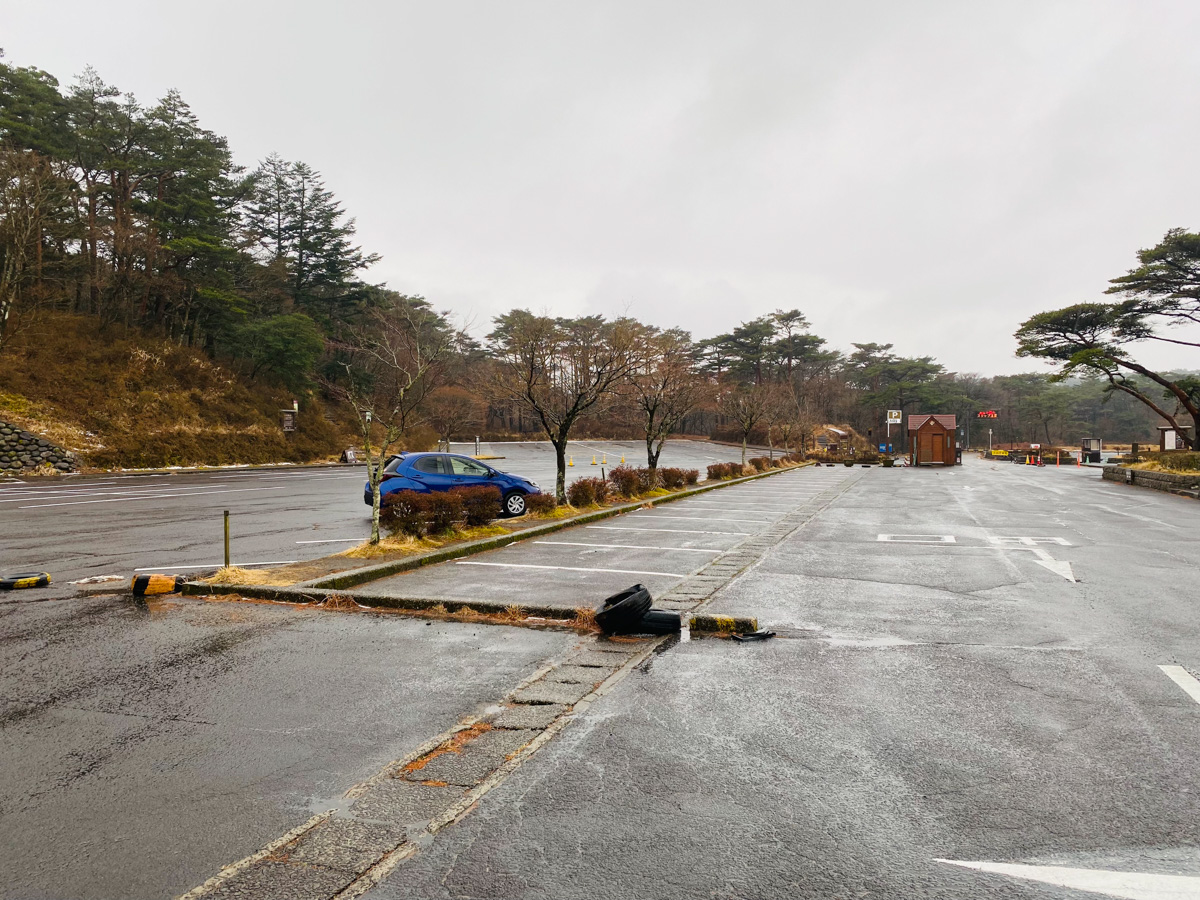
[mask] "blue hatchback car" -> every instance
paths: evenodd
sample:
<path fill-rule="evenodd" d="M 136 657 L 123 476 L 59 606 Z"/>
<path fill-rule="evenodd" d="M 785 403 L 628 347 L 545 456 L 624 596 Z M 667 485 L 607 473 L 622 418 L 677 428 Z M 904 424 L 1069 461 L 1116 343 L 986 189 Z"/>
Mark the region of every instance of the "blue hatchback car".
<path fill-rule="evenodd" d="M 529 479 L 499 471 L 469 457 L 439 452 L 407 452 L 390 457 L 385 466 L 381 489 L 381 499 L 390 493 L 407 490 L 423 493 L 484 485 L 499 488 L 502 500 L 502 515 L 519 516 L 526 512 L 526 499 L 528 495 L 541 493 L 539 486 Z M 371 506 L 372 496 L 369 481 L 364 488 L 364 502 Z"/>

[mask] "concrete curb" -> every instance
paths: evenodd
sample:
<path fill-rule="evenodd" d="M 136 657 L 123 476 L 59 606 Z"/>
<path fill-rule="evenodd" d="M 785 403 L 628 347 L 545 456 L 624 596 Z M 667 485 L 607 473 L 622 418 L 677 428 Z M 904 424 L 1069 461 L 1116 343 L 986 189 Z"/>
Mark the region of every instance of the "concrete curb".
<path fill-rule="evenodd" d="M 746 634 L 759 630 L 757 618 L 747 617 L 724 616 L 705 614 L 691 615 L 689 627 L 691 631 L 699 633 L 738 634 Z"/>
<path fill-rule="evenodd" d="M 424 598 L 409 598 L 356 592 L 350 595 L 358 605 L 371 609 L 388 609 L 404 611 L 428 611 L 440 605 L 450 614 L 459 613 L 501 614 L 515 611 L 525 616 L 567 623 L 575 618 L 576 609 L 572 608 L 521 604 L 506 604 L 482 601 L 443 600 Z M 224 586 L 189 583 L 182 586 L 181 594 L 192 596 L 208 596 L 234 593 L 251 598 L 286 603 L 320 603 L 338 592 L 308 588 L 275 587 L 267 586 Z M 691 630 L 699 634 L 743 634 L 759 630 L 757 618 L 700 614 L 688 616 L 685 612 L 684 618 Z"/>
<path fill-rule="evenodd" d="M 1200 475 L 1186 475 L 1138 469 L 1113 464 L 1104 466 L 1102 477 L 1104 480 L 1194 499 L 1200 499 Z"/>
<path fill-rule="evenodd" d="M 485 538 L 403 559 L 357 569 L 300 583 L 295 587 L 343 589 L 353 587 L 396 574 L 506 546 L 519 541 L 552 533 L 568 528 L 613 517 L 647 505 L 654 506 L 691 497 L 714 490 L 776 475 L 812 465 L 807 461 L 796 466 L 771 470 L 735 479 L 724 480 L 663 496 L 634 501 L 554 521 L 510 534 Z M 230 590 L 236 590 L 238 586 L 230 586 Z"/>

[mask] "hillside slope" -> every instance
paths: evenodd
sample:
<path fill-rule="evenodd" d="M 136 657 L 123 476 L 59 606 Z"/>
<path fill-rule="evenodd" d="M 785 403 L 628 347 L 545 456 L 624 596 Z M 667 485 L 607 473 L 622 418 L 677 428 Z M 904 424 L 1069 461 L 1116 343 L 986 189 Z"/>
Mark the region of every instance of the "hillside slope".
<path fill-rule="evenodd" d="M 320 401 L 249 381 L 209 360 L 204 354 L 167 341 L 116 330 L 98 333 L 95 318 L 51 313 L 18 335 L 0 358 L 0 417 L 75 451 L 86 466 L 110 468 L 302 462 L 334 457 L 352 441 L 344 425 L 329 420 Z M 294 399 L 300 402 L 296 433 L 283 433 L 278 410 L 290 408 Z"/>

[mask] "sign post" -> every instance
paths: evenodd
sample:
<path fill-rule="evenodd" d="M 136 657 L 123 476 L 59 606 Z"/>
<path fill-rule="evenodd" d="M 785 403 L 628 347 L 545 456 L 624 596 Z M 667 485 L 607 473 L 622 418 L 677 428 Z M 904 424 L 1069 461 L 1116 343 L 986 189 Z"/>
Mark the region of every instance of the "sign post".
<path fill-rule="evenodd" d="M 888 441 L 890 444 L 890 430 L 893 424 L 900 426 L 902 419 L 902 410 L 887 410 L 887 431 Z"/>

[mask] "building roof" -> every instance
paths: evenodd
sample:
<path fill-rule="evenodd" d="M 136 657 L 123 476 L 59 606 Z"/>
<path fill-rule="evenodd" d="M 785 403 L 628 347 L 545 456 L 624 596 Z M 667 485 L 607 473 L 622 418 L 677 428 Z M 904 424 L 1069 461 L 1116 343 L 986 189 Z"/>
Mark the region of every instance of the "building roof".
<path fill-rule="evenodd" d="M 908 425 L 908 431 L 916 431 L 931 420 L 936 421 L 948 430 L 954 430 L 956 427 L 956 419 L 955 415 L 949 414 L 914 414 L 909 416 Z"/>

